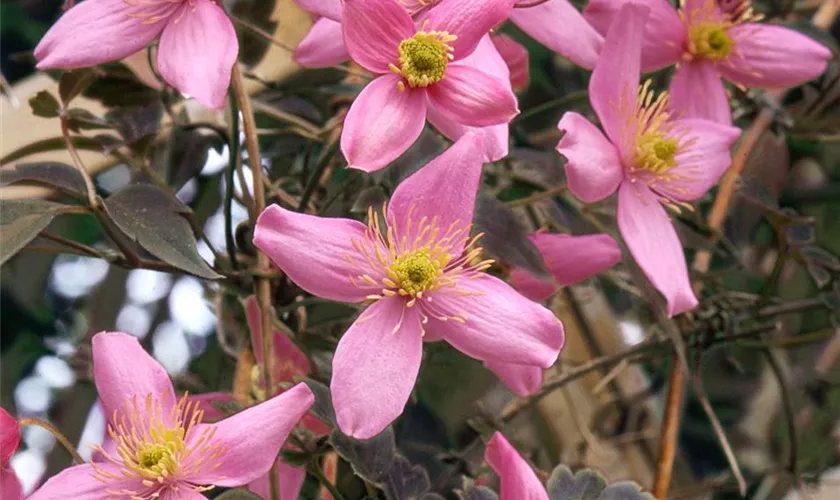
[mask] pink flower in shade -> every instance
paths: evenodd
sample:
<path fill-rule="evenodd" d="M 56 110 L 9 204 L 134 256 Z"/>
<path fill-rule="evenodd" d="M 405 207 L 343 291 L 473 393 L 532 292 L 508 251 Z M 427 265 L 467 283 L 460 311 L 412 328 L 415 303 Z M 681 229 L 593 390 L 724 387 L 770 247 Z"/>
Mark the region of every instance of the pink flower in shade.
<path fill-rule="evenodd" d="M 342 9 L 341 0 L 296 0 L 301 7 L 319 17 L 295 50 L 295 60 L 304 67 L 315 68 L 330 67 L 347 61 L 351 58 L 345 46 L 342 30 L 341 19 Z M 508 155 L 509 147 L 508 123 L 481 127 L 473 127 L 462 124 L 439 112 L 433 106 L 428 106 L 426 110 L 428 121 L 444 135 L 455 142 L 470 130 L 483 137 L 486 147 L 487 161 L 496 161 Z M 490 35 L 485 35 L 471 54 L 458 62 L 501 79 L 507 79 L 512 77 L 507 62 L 500 54 L 497 42 L 491 42 Z M 399 0 L 400 4 L 416 19 L 428 16 L 431 11 L 442 2 L 458 2 L 462 0 Z M 521 79 L 523 70 L 527 84 L 527 51 L 522 69 L 521 54 L 517 56 L 517 78 Z"/>
<path fill-rule="evenodd" d="M 202 424 L 202 412 L 185 397 L 176 399 L 171 381 L 162 366 L 144 351 L 135 337 L 122 333 L 98 333 L 92 340 L 94 380 L 109 424 L 109 435 L 115 444 L 115 452 L 98 448 L 102 461 L 73 466 L 51 478 L 29 498 L 37 500 L 74 498 L 84 500 L 115 498 L 203 499 L 201 492 L 217 486 L 231 487 L 245 485 L 265 474 L 271 466 L 288 434 L 315 400 L 307 385 L 300 384 L 281 395 L 242 411 L 217 423 Z"/>
<path fill-rule="evenodd" d="M 518 112 L 517 103 L 507 77 L 493 75 L 493 61 L 478 60 L 475 64 L 465 64 L 464 59 L 473 54 L 482 39 L 492 27 L 506 18 L 512 9 L 513 0 L 445 0 L 431 10 L 418 27 L 404 7 L 395 0 L 345 0 L 341 23 L 347 48 L 354 61 L 378 76 L 364 88 L 348 110 L 341 138 L 341 149 L 350 167 L 368 171 L 378 170 L 397 158 L 417 139 L 424 127 L 427 115 L 435 113 L 459 126 L 484 127 L 508 123 Z"/>
<path fill-rule="evenodd" d="M 485 453 L 485 460 L 491 468 L 500 477 L 500 500 L 549 500 L 549 496 L 543 484 L 529 465 L 500 432 L 495 432 L 486 446 Z"/>
<path fill-rule="evenodd" d="M 656 97 L 650 89 L 650 82 L 639 85 L 642 31 L 649 14 L 649 7 L 627 2 L 608 32 L 600 59 L 593 72 L 589 86 L 591 103 L 606 133 L 606 137 L 581 114 L 567 112 L 557 126 L 566 132 L 556 149 L 568 159 L 566 167 L 569 189 L 583 201 L 589 203 L 601 200 L 618 190 L 618 227 L 633 256 L 652 283 L 666 297 L 668 314 L 672 315 L 695 308 L 697 300 L 691 288 L 682 245 L 663 205 L 676 210 L 701 197 L 715 184 L 731 162 L 730 148 L 739 135 L 739 129 L 703 119 L 675 118 L 669 109 L 667 92 Z"/>
<path fill-rule="evenodd" d="M 10 459 L 17 449 L 20 443 L 21 438 L 18 421 L 4 410 L 0 407 L 0 497 L 4 500 L 19 500 L 23 498 L 23 493 L 22 486 L 15 472 L 10 466 Z"/>
<path fill-rule="evenodd" d="M 475 135 L 470 133 L 398 186 L 385 209 L 384 225 L 371 209 L 367 226 L 355 220 L 317 217 L 289 211 L 274 205 L 265 210 L 257 222 L 254 241 L 295 283 L 314 295 L 337 301 L 370 304 L 341 338 L 334 356 L 331 389 L 338 425 L 344 433 L 363 439 L 376 435 L 401 414 L 413 388 L 420 367 L 423 340 L 445 340 L 463 353 L 480 360 L 497 360 L 548 367 L 556 360 L 564 338 L 562 325 L 550 311 L 518 294 L 503 281 L 482 272 L 492 261 L 479 261 L 480 250 L 473 246 L 478 237 L 469 237 L 482 165 L 481 145 Z"/>
<path fill-rule="evenodd" d="M 667 0 L 591 0 L 584 12 L 586 19 L 602 33 L 606 32 L 623 5 L 633 2 L 648 6 L 652 12 L 643 36 L 642 71 L 650 71 L 676 63 L 678 68 L 670 83 L 671 105 L 684 116 L 707 119 L 731 125 L 732 117 L 726 92 L 721 77 L 735 84 L 750 87 L 789 87 L 801 84 L 823 73 L 831 54 L 830 50 L 805 35 L 781 26 L 758 24 L 747 1 L 737 3 L 737 7 L 733 8 L 733 2 L 726 2 L 726 11 L 722 10 L 714 0 L 683 0 L 681 9 L 677 12 Z"/>
<path fill-rule="evenodd" d="M 507 35 L 503 34 L 496 34 L 491 39 L 494 45 L 509 69 L 511 85 L 514 91 L 520 91 L 526 89 L 529 83 L 529 55 L 527 50 L 524 46 Z"/>
<path fill-rule="evenodd" d="M 274 380 L 281 384 L 297 382 L 308 375 L 310 371 L 310 362 L 304 353 L 285 335 L 274 329 L 273 334 L 274 355 L 273 360 Z M 255 404 L 265 396 L 263 378 L 260 368 L 265 361 L 262 349 L 261 334 L 261 318 L 259 306 L 254 296 L 249 296 L 245 302 L 246 319 L 251 333 L 251 343 L 257 363 L 252 373 L 252 386 L 251 393 L 253 397 L 248 404 Z M 279 500 L 297 500 L 306 477 L 306 473 L 304 469 L 278 461 L 276 467 L 279 489 Z M 215 392 L 191 396 L 188 400 L 198 402 L 205 415 L 205 420 L 220 420 L 223 416 L 214 403 L 233 403 L 233 398 L 229 393 Z M 329 427 L 311 414 L 307 413 L 299 421 L 297 427 L 304 428 L 320 436 L 329 434 Z M 265 499 L 271 500 L 269 475 L 265 474 L 248 484 L 248 489 Z M 328 500 L 333 497 L 327 492 L 323 492 L 321 497 Z M 286 391 L 280 385 L 275 392 L 281 394 Z M 296 449 L 293 445 L 287 443 L 283 446 Z"/>
<path fill-rule="evenodd" d="M 38 69 L 71 69 L 91 66 L 124 58 L 144 48 L 158 38 L 157 65 L 162 77 L 171 85 L 183 93 L 191 95 L 204 105 L 215 108 L 223 108 L 231 76 L 231 69 L 238 56 L 238 41 L 231 21 L 216 0 L 84 0 L 69 10 L 51 27 L 34 51 Z"/>
<path fill-rule="evenodd" d="M 524 270 L 515 268 L 511 273 L 511 278 L 514 288 L 526 297 L 536 301 L 543 301 L 555 293 L 559 287 L 573 284 L 589 278 L 618 263 L 621 259 L 621 250 L 612 236 L 605 234 L 598 234 L 575 236 L 564 234 L 535 233 L 528 236 L 541 254 L 553 279 L 541 278 L 533 275 Z M 543 380 L 543 368 L 539 366 L 516 364 L 497 361 L 485 361 L 484 365 L 498 376 L 505 386 L 518 395 L 524 397 L 534 394 L 541 388 Z"/>
<path fill-rule="evenodd" d="M 576 64 L 584 68 L 590 69 L 595 66 L 603 43 L 603 37 L 586 21 L 581 13 L 567 0 L 549 0 L 534 7 L 514 8 L 509 20 L 527 34 L 550 49 L 567 58 Z"/>

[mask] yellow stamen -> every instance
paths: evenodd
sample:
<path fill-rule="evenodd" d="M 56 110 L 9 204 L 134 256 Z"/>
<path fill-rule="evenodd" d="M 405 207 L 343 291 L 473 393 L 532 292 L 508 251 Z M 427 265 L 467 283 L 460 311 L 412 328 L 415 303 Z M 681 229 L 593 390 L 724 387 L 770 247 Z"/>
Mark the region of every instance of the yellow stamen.
<path fill-rule="evenodd" d="M 398 47 L 398 56 L 401 67 L 391 64 L 389 67 L 393 72 L 402 76 L 410 87 L 426 87 L 443 79 L 449 61 L 453 58 L 451 42 L 458 38 L 444 31 L 419 31 L 413 37 L 403 40 Z M 405 83 L 400 82 L 400 91 L 405 90 Z"/>
<path fill-rule="evenodd" d="M 681 134 L 676 133 L 671 124 L 672 115 L 668 108 L 669 96 L 667 92 L 660 93 L 657 97 L 651 89 L 651 81 L 649 80 L 639 87 L 637 98 L 637 107 L 634 113 L 629 117 L 632 125 L 635 129 L 635 156 L 633 160 L 635 168 L 646 170 L 655 174 L 663 174 L 676 165 L 676 156 L 682 151 Z"/>

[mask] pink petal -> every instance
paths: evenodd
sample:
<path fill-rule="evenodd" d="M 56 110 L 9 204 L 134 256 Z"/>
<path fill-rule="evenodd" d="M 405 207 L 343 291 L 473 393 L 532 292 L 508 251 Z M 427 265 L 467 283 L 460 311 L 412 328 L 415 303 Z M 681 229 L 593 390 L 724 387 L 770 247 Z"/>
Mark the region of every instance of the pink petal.
<path fill-rule="evenodd" d="M 10 457 L 14 454 L 20 444 L 21 436 L 18 421 L 2 408 L 0 408 L 0 468 L 5 467 L 9 462 Z"/>
<path fill-rule="evenodd" d="M 399 65 L 397 48 L 402 40 L 412 37 L 416 31 L 414 23 L 405 9 L 395 0 L 345 0 L 342 21 L 345 45 L 354 61 L 373 73 L 390 73 L 389 64 Z"/>
<path fill-rule="evenodd" d="M 527 87 L 529 83 L 529 55 L 527 49 L 521 44 L 505 34 L 500 34 L 490 38 L 509 69 L 511 86 L 515 90 L 521 90 Z"/>
<path fill-rule="evenodd" d="M 116 412 L 124 413 L 127 404 L 135 397 L 141 407 L 148 394 L 160 403 L 164 420 L 172 417 L 170 409 L 176 400 L 171 380 L 164 368 L 145 351 L 134 336 L 118 332 L 101 332 L 92 337 L 93 378 L 101 401 L 104 414 L 109 421 L 113 418 Z"/>
<path fill-rule="evenodd" d="M 625 174 L 616 147 L 590 122 L 580 114 L 573 112 L 566 112 L 557 127 L 565 132 L 555 149 L 567 158 L 566 169 L 568 186 L 572 193 L 584 202 L 591 203 L 604 199 L 615 191 Z"/>
<path fill-rule="evenodd" d="M 313 295 L 342 302 L 361 302 L 369 295 L 379 291 L 379 287 L 368 285 L 361 282 L 353 283 L 352 279 L 363 274 L 370 274 L 377 282 L 381 277 L 381 269 L 370 268 L 353 245 L 354 241 L 363 242 L 367 241 L 365 234 L 367 227 L 358 221 L 347 219 L 321 217 L 293 212 L 272 204 L 258 218 L 254 234 L 254 244 L 267 253 L 274 263 L 302 288 Z"/>
<path fill-rule="evenodd" d="M 691 134 L 686 144 L 687 148 L 676 156 L 677 165 L 649 185 L 654 191 L 676 200 L 691 201 L 703 197 L 718 181 L 732 163 L 731 148 L 740 135 L 740 129 L 706 120 L 696 119 L 682 119 L 675 123 L 677 127 Z"/>
<path fill-rule="evenodd" d="M 111 489 L 118 490 L 123 488 L 135 491 L 143 491 L 147 489 L 139 480 L 128 480 L 124 481 L 108 482 L 107 487 L 94 476 L 94 467 L 88 464 L 70 466 L 49 479 L 37 490 L 27 497 L 30 500 L 108 500 L 113 498 L 112 494 L 108 493 Z M 120 470 L 116 465 L 100 463 L 95 466 L 118 477 L 122 475 Z M 7 500 L 4 495 L 2 500 Z"/>
<path fill-rule="evenodd" d="M 690 62 L 683 62 L 678 65 L 677 70 L 673 76 L 669 87 L 671 108 L 677 112 L 678 116 L 688 118 L 700 118 L 727 125 L 732 124 L 732 117 L 728 97 L 718 71 L 719 67 L 708 61 L 699 60 Z"/>
<path fill-rule="evenodd" d="M 730 28 L 729 33 L 735 42 L 736 53 L 728 58 L 726 62 L 718 66 L 724 77 L 737 84 L 752 87 L 771 87 L 780 88 L 797 86 L 818 76 L 824 72 L 828 61 L 831 57 L 831 51 L 823 45 L 803 34 L 785 27 L 766 24 L 749 23 Z"/>
<path fill-rule="evenodd" d="M 314 22 L 309 31 L 296 48 L 294 55 L 296 62 L 307 68 L 326 68 L 346 62 L 350 57 L 343 40 L 341 24 L 328 18 L 321 18 Z"/>
<path fill-rule="evenodd" d="M 459 60 L 458 66 L 465 65 L 484 72 L 494 76 L 506 79 L 510 79 L 510 71 L 508 65 L 492 39 L 500 37 L 503 35 L 492 36 L 488 34 L 481 38 L 479 43 L 471 54 Z"/>
<path fill-rule="evenodd" d="M 542 385 L 543 377 L 543 368 L 536 366 L 515 364 L 502 362 L 486 361 L 484 363 L 485 367 L 493 371 L 502 382 L 507 387 L 516 394 L 522 397 L 526 397 L 538 392 Z"/>
<path fill-rule="evenodd" d="M 478 44 L 481 38 L 485 35 L 495 26 L 509 17 L 515 0 L 444 0 L 430 11 L 428 18 L 428 25 L 425 30 L 445 31 L 458 37 L 452 44 L 454 49 L 453 56 L 458 60 L 471 54 Z"/>
<path fill-rule="evenodd" d="M 210 0 L 198 0 L 193 2 L 184 2 L 180 12 L 172 17 L 161 35 L 158 51 L 158 68 L 164 79 L 178 90 L 193 97 L 202 104 L 209 107 L 219 109 L 225 106 L 228 87 L 230 83 L 232 67 L 236 61 L 239 49 L 236 33 L 228 16 L 216 3 Z"/>
<path fill-rule="evenodd" d="M 550 500 L 542 483 L 528 464 L 500 432 L 495 432 L 487 444 L 485 452 L 485 459 L 489 465 L 500 478 L 500 500 Z"/>
<path fill-rule="evenodd" d="M 541 302 L 549 298 L 557 291 L 558 286 L 552 279 L 539 277 L 535 277 L 526 271 L 517 268 L 511 269 L 510 278 L 512 286 L 522 295 L 536 302 Z"/>
<path fill-rule="evenodd" d="M 205 428 L 211 427 L 215 430 L 210 442 L 220 445 L 224 452 L 216 463 L 204 457 L 190 457 L 186 460 L 205 460 L 206 465 L 194 476 L 183 479 L 194 484 L 210 484 L 229 487 L 245 485 L 266 474 L 275 460 L 288 435 L 314 402 L 314 397 L 309 387 L 301 383 L 283 393 L 257 405 L 248 408 L 215 424 L 200 424 L 191 435 L 196 437 L 202 434 Z"/>
<path fill-rule="evenodd" d="M 451 140 L 457 141 L 469 133 L 474 134 L 484 144 L 483 149 L 484 162 L 493 162 L 501 159 L 509 154 L 509 124 L 503 124 L 484 127 L 469 127 L 453 121 L 443 116 L 433 107 L 428 107 L 427 112 L 427 119 L 439 132 Z"/>
<path fill-rule="evenodd" d="M 333 371 L 331 383 L 332 398 L 339 428 L 346 434 L 361 439 L 371 438 L 379 433 L 401 414 L 412 390 L 418 374 L 422 355 L 422 331 L 417 308 L 406 308 L 403 298 L 383 298 L 371 305 L 346 331 L 339 342 L 333 360 Z"/>
<path fill-rule="evenodd" d="M 383 168 L 407 150 L 419 136 L 425 124 L 426 106 L 425 90 L 421 89 L 409 89 L 400 92 L 397 87 L 400 77 L 393 74 L 377 77 L 363 89 L 351 106 L 345 120 L 341 138 L 341 149 L 350 167 L 370 172 Z"/>
<path fill-rule="evenodd" d="M 198 404 L 197 409 L 203 411 L 203 422 L 214 422 L 224 418 L 228 415 L 218 408 L 215 404 L 229 404 L 234 402 L 233 396 L 229 393 L 225 392 L 209 392 L 206 393 L 191 395 L 187 398 L 190 402 L 194 402 Z M 184 418 L 186 421 L 192 417 L 189 412 Z"/>
<path fill-rule="evenodd" d="M 575 236 L 566 234 L 537 233 L 529 235 L 530 241 L 535 245 L 543 257 L 550 272 L 559 286 L 567 286 L 588 279 L 620 262 L 622 256 L 620 248 L 614 238 L 607 234 L 594 234 Z"/>
<path fill-rule="evenodd" d="M 0 497 L 4 500 L 21 500 L 24 498 L 22 486 L 15 472 L 11 468 L 3 466 L 5 467 L 0 468 Z"/>
<path fill-rule="evenodd" d="M 644 5 L 650 9 L 650 16 L 644 30 L 642 44 L 642 56 L 641 69 L 645 72 L 653 71 L 673 64 L 679 60 L 683 51 L 686 35 L 685 25 L 672 5 L 666 0 L 591 0 L 584 10 L 584 17 L 599 33 L 606 34 L 612 22 L 619 14 L 622 7 L 629 3 Z"/>
<path fill-rule="evenodd" d="M 443 288 L 429 294 L 430 300 L 423 302 L 424 311 L 430 318 L 426 329 L 434 335 L 440 336 L 456 348 L 467 355 L 483 361 L 498 361 L 534 365 L 546 368 L 554 363 L 564 342 L 563 325 L 548 309 L 522 296 L 504 282 L 490 275 L 484 273 L 459 279 L 454 288 Z M 451 318 L 459 315 L 467 316 L 464 322 L 453 320 L 441 321 L 441 317 Z"/>
<path fill-rule="evenodd" d="M 396 238 L 413 241 L 419 229 L 419 221 L 424 218 L 428 221 L 435 219 L 438 227 L 442 228 L 440 237 L 445 237 L 446 230 L 452 226 L 467 228 L 472 222 L 476 196 L 480 182 L 483 159 L 482 141 L 473 134 L 467 134 L 443 153 L 400 183 L 391 197 L 387 209 L 390 225 L 396 232 Z M 458 256 L 461 252 L 461 248 L 455 248 L 452 252 Z M 452 182 L 457 175 L 458 182 Z"/>
<path fill-rule="evenodd" d="M 427 88 L 430 106 L 435 107 L 441 115 L 462 124 L 479 127 L 507 123 L 519 112 L 516 98 L 512 90 L 508 79 L 494 76 L 464 64 L 450 64 L 443 80 Z"/>
<path fill-rule="evenodd" d="M 280 462 L 276 464 L 279 490 L 279 500 L 298 500 L 300 492 L 306 477 L 306 470 Z M 248 485 L 248 489 L 265 500 L 271 500 L 270 483 L 268 474 L 260 477 Z"/>
<path fill-rule="evenodd" d="M 607 135 L 614 144 L 621 144 L 621 131 L 627 115 L 635 109 L 636 97 L 640 73 L 640 59 L 643 29 L 648 18 L 649 8 L 639 4 L 627 3 L 622 8 L 606 35 L 603 50 L 590 79 L 589 89 L 591 103 L 596 112 Z"/>
<path fill-rule="evenodd" d="M 334 21 L 341 21 L 342 11 L 342 0 L 294 0 L 301 8 L 318 16 L 324 17 Z"/>
<path fill-rule="evenodd" d="M 698 303 L 691 286 L 682 246 L 675 230 L 667 214 L 656 196 L 646 187 L 638 183 L 624 182 L 619 188 L 617 216 L 619 229 L 631 253 L 647 277 L 666 299 L 668 314 L 673 315 L 693 309 Z"/>
<path fill-rule="evenodd" d="M 596 63 L 603 44 L 603 38 L 567 0 L 551 0 L 534 7 L 522 8 L 515 8 L 509 19 L 530 36 L 550 49 L 571 60 L 576 64 L 587 69 L 592 69 Z"/>
<path fill-rule="evenodd" d="M 170 15 L 175 11 L 177 4 L 166 2 L 140 6 L 131 6 L 123 0 L 86 0 L 67 11 L 49 30 L 39 43 L 34 52 L 39 69 L 52 69 L 56 68 L 69 69 L 84 67 L 121 59 L 144 48 L 160 34 Z M 141 11 L 161 17 L 158 22 L 148 22 L 135 16 Z"/>

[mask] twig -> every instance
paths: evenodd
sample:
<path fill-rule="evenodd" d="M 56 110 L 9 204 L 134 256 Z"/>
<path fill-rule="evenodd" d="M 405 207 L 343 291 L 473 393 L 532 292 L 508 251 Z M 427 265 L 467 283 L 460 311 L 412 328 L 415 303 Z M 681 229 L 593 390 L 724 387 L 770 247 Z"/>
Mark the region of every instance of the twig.
<path fill-rule="evenodd" d="M 94 184 L 83 163 L 70 137 L 69 124 L 68 118 L 62 113 L 60 121 L 62 136 L 73 161 L 75 167 L 84 180 L 89 205 L 91 209 L 98 210 L 101 204 L 97 196 Z"/>
<path fill-rule="evenodd" d="M 789 388 L 784 375 L 781 365 L 773 353 L 769 348 L 764 348 L 763 352 L 774 375 L 778 382 L 782 400 L 782 407 L 785 415 L 790 449 L 789 454 L 788 470 L 793 477 L 796 484 L 800 484 L 800 478 L 798 470 L 798 439 L 792 403 L 790 397 Z"/>
<path fill-rule="evenodd" d="M 696 395 L 714 430 L 723 451 L 727 459 L 730 468 L 737 482 L 740 496 L 745 498 L 747 485 L 734 453 L 723 428 L 713 409 L 711 404 L 708 399 L 703 385 L 698 363 L 693 373 L 693 383 Z"/>
<path fill-rule="evenodd" d="M 331 160 L 338 147 L 338 141 L 332 143 L 324 153 L 311 176 L 305 188 L 300 200 L 298 207 L 298 212 L 305 212 L 308 204 Z"/>
<path fill-rule="evenodd" d="M 532 195 L 507 202 L 508 207 L 515 207 L 529 205 L 533 203 L 554 197 L 561 194 L 566 190 L 566 185 L 558 186 L 546 190 L 538 192 Z"/>
<path fill-rule="evenodd" d="M 84 464 L 85 460 L 80 456 L 78 452 L 63 433 L 49 422 L 38 418 L 29 417 L 19 418 L 19 425 L 21 426 L 32 425 L 40 427 L 51 433 L 62 445 L 72 457 L 77 464 Z"/>
<path fill-rule="evenodd" d="M 92 257 L 100 258 L 104 260 L 108 260 L 103 253 L 95 248 L 91 247 L 61 236 L 46 231 L 42 231 L 39 236 L 43 237 L 77 250 Z"/>
<path fill-rule="evenodd" d="M 232 214 L 232 209 L 234 185 L 234 176 L 237 168 L 237 164 L 240 160 L 240 139 L 239 108 L 235 98 L 231 93 L 230 97 L 231 115 L 231 138 L 229 148 L 229 163 L 225 178 L 226 186 L 224 205 L 223 209 L 224 215 L 226 247 L 231 266 L 235 272 L 240 268 L 236 257 L 236 247 L 233 233 Z"/>
<path fill-rule="evenodd" d="M 329 492 L 333 496 L 334 500 L 344 500 L 344 497 L 341 493 L 324 474 L 320 467 L 316 464 L 311 463 L 308 469 Z"/>
<path fill-rule="evenodd" d="M 260 215 L 265 207 L 265 193 L 262 172 L 261 157 L 254 114 L 250 98 L 245 90 L 241 70 L 236 62 L 232 71 L 232 87 L 235 99 L 242 114 L 243 126 L 249 162 L 253 177 L 254 199 L 255 212 L 252 216 L 252 224 L 256 225 L 256 217 Z M 274 362 L 271 311 L 271 284 L 268 278 L 258 276 L 255 280 L 255 289 L 261 313 L 261 339 L 264 362 L 263 371 L 264 385 L 266 389 L 266 397 L 272 397 L 269 388 L 275 387 L 273 376 L 273 366 Z M 272 498 L 276 499 L 280 496 L 275 464 L 269 473 Z M 270 261 L 265 253 L 257 248 L 257 265 L 260 270 L 270 269 Z"/>

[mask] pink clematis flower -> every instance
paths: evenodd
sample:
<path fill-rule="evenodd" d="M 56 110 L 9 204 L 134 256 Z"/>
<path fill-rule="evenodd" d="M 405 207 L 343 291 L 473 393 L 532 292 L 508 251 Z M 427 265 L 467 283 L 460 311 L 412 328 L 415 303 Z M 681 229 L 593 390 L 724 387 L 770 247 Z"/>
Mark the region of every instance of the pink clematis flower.
<path fill-rule="evenodd" d="M 118 497 L 122 498 L 203 499 L 201 492 L 217 486 L 231 487 L 245 485 L 266 474 L 292 428 L 314 402 L 314 397 L 306 385 L 300 384 L 281 395 L 213 424 L 202 423 L 203 412 L 185 398 L 176 399 L 171 381 L 162 366 L 144 351 L 135 337 L 119 332 L 102 332 L 93 337 L 93 376 L 109 425 L 109 434 L 115 445 L 116 453 L 98 448 L 102 461 L 73 466 L 51 478 L 29 498 L 37 500 L 74 498 L 88 500 Z"/>
<path fill-rule="evenodd" d="M 678 67 L 670 85 L 672 107 L 687 117 L 703 118 L 731 125 L 732 119 L 728 98 L 721 77 L 738 85 L 763 88 L 781 88 L 799 85 L 823 73 L 831 54 L 830 50 L 805 35 L 781 26 L 759 24 L 747 0 L 740 2 L 727 2 L 723 11 L 715 0 L 683 0 L 679 11 L 675 10 L 667 0 L 591 0 L 584 12 L 586 19 L 602 33 L 606 32 L 624 4 L 634 2 L 648 6 L 652 14 L 643 34 L 642 71 L 650 71 L 676 63 Z"/>
<path fill-rule="evenodd" d="M 601 57 L 593 72 L 589 87 L 591 103 L 606 133 L 606 137 L 581 114 L 567 112 L 557 126 L 566 132 L 556 149 L 569 160 L 566 166 L 569 189 L 583 201 L 589 203 L 601 200 L 618 190 L 618 227 L 633 256 L 652 283 L 666 297 L 668 314 L 672 315 L 695 308 L 697 300 L 691 288 L 682 245 L 663 205 L 676 209 L 703 196 L 718 180 L 731 163 L 730 148 L 739 135 L 739 129 L 711 121 L 693 118 L 675 119 L 668 107 L 668 95 L 653 96 L 649 82 L 639 86 L 642 31 L 649 14 L 648 7 L 628 2 L 616 18 L 607 35 Z"/>
<path fill-rule="evenodd" d="M 500 432 L 495 432 L 486 446 L 485 453 L 485 460 L 491 468 L 500 477 L 500 500 L 550 500 L 544 485 L 530 466 Z"/>
<path fill-rule="evenodd" d="M 319 68 L 328 67 L 348 61 L 350 57 L 345 45 L 341 26 L 342 12 L 341 0 L 296 0 L 301 7 L 319 17 L 295 50 L 295 58 L 298 63 L 309 68 Z M 511 52 L 517 50 L 509 44 L 505 45 L 511 60 L 502 57 L 498 39 L 504 35 L 493 37 L 492 43 L 490 35 L 484 35 L 473 53 L 458 62 L 501 79 L 510 79 L 512 85 L 522 84 L 523 73 L 527 85 L 527 51 L 524 55 Z M 473 127 L 462 124 L 437 111 L 434 107 L 429 106 L 426 111 L 428 121 L 442 134 L 454 141 L 471 131 L 483 137 L 486 147 L 486 161 L 491 162 L 507 156 L 509 149 L 509 134 L 507 123 L 482 127 Z M 443 1 L 450 2 L 458 2 L 462 0 L 399 0 L 401 4 L 415 20 L 426 17 L 437 6 Z M 511 63 L 515 65 L 515 80 L 509 67 Z"/>
<path fill-rule="evenodd" d="M 477 69 L 475 64 L 465 64 L 464 59 L 473 54 L 482 39 L 492 27 L 506 18 L 511 11 L 513 0 L 445 0 L 429 11 L 419 28 L 404 7 L 395 0 L 345 0 L 341 22 L 346 46 L 354 61 L 378 76 L 364 88 L 348 110 L 341 138 L 341 149 L 350 167 L 368 171 L 378 170 L 397 158 L 414 142 L 423 130 L 427 115 L 436 114 L 458 126 L 483 127 L 508 123 L 518 112 L 517 103 L 507 77 L 493 75 L 493 61 L 478 60 L 478 66 L 487 65 L 489 70 Z"/>
<path fill-rule="evenodd" d="M 564 339 L 562 324 L 550 311 L 520 295 L 502 281 L 483 272 L 492 261 L 479 261 L 480 249 L 473 248 L 477 237 L 470 238 L 475 199 L 481 175 L 482 159 L 480 139 L 470 133 L 398 186 L 385 209 L 384 224 L 371 208 L 368 225 L 354 220 L 316 217 L 271 206 L 258 218 L 254 241 L 295 283 L 314 295 L 337 301 L 370 304 L 341 338 L 334 356 L 331 389 L 338 425 L 344 433 L 363 439 L 376 435 L 402 413 L 419 372 L 423 341 L 445 340 L 466 355 L 483 361 L 496 360 L 547 367 L 555 362 Z"/>
<path fill-rule="evenodd" d="M 612 236 L 605 234 L 598 234 L 575 236 L 565 234 L 535 233 L 528 236 L 541 254 L 553 279 L 546 279 L 532 275 L 525 270 L 514 268 L 511 273 L 512 284 L 521 294 L 535 301 L 543 301 L 555 293 L 560 286 L 567 286 L 585 280 L 613 266 L 621 260 L 621 250 Z M 541 388 L 543 380 L 543 368 L 539 366 L 526 365 L 496 361 L 485 361 L 484 365 L 496 374 L 503 384 L 516 394 L 523 397 L 534 394 Z"/>
<path fill-rule="evenodd" d="M 542 44 L 578 65 L 587 69 L 592 69 L 596 63 L 603 44 L 603 37 L 586 21 L 581 13 L 567 0 L 550 0 L 532 7 L 514 8 L 509 19 L 524 32 Z"/>
<path fill-rule="evenodd" d="M 22 486 L 15 472 L 10 466 L 10 459 L 19 446 L 21 438 L 18 421 L 4 410 L 0 407 L 0 497 L 4 500 L 21 500 L 23 497 L 23 491 Z"/>
<path fill-rule="evenodd" d="M 71 69 L 91 66 L 124 58 L 144 48 L 158 38 L 157 65 L 162 77 L 171 85 L 183 93 L 191 95 L 204 105 L 215 108 L 223 108 L 231 76 L 231 69 L 238 56 L 238 41 L 231 21 L 215 0 L 152 0 L 140 1 L 118 0 L 85 0 L 72 8 L 53 25 L 34 50 L 38 69 Z"/>

